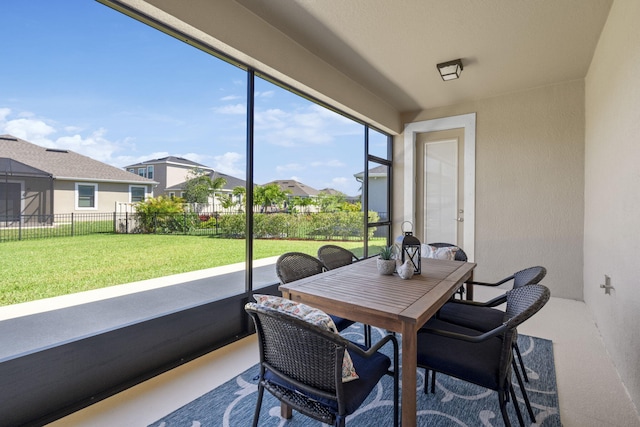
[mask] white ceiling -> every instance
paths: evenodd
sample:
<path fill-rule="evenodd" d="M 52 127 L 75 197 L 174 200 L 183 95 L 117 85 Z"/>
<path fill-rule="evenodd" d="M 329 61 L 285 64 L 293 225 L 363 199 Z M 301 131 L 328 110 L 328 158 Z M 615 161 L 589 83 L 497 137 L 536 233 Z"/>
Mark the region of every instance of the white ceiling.
<path fill-rule="evenodd" d="M 235 0 L 240 4 L 384 100 L 399 112 L 413 111 L 474 100 L 585 77 L 596 45 L 613 0 L 268 0 Z M 464 68 L 460 80 L 442 81 L 436 69 L 436 63 L 462 58 Z"/>

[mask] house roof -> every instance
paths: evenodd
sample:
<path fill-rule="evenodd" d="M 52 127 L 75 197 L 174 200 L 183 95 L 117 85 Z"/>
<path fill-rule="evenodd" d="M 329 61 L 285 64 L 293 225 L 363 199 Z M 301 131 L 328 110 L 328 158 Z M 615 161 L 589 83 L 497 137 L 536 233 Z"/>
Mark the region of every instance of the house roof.
<path fill-rule="evenodd" d="M 385 165 L 381 165 L 376 167 L 369 169 L 368 173 L 370 178 L 379 177 L 387 177 L 388 173 L 388 167 Z M 354 173 L 354 177 L 361 179 L 365 178 L 364 177 L 364 171 L 362 171 L 355 174 Z"/>
<path fill-rule="evenodd" d="M 230 191 L 237 187 L 244 187 L 246 182 L 246 181 L 239 178 L 234 177 L 230 175 L 224 174 L 217 171 L 212 171 L 209 175 L 213 181 L 218 178 L 224 178 L 226 182 L 222 189 Z M 180 183 L 166 188 L 165 191 L 179 191 L 184 189 L 186 181 Z"/>
<path fill-rule="evenodd" d="M 214 180 L 218 178 L 223 178 L 226 180 L 226 184 L 222 188 L 231 190 L 237 187 L 243 187 L 246 185 L 246 181 L 236 177 L 215 171 L 211 172 L 211 179 Z"/>
<path fill-rule="evenodd" d="M 282 190 L 290 192 L 292 196 L 308 197 L 309 196 L 317 196 L 319 192 L 318 190 L 308 186 L 304 184 L 294 180 L 276 180 L 270 182 L 264 185 L 275 184 L 279 185 Z"/>
<path fill-rule="evenodd" d="M 199 168 L 209 170 L 213 169 L 207 166 L 185 158 L 174 156 L 168 156 L 166 157 L 149 160 L 134 164 L 126 166 L 125 168 L 133 168 L 145 166 L 149 165 L 164 164 L 172 164 L 181 166 L 185 166 L 191 168 Z"/>
<path fill-rule="evenodd" d="M 145 178 L 74 152 L 70 150 L 48 148 L 40 146 L 10 135 L 0 135 L 0 157 L 13 160 L 34 169 L 50 174 L 54 179 L 63 180 L 102 181 L 129 183 L 157 184 L 155 181 Z"/>
<path fill-rule="evenodd" d="M 331 195 L 341 195 L 345 196 L 347 195 L 338 190 L 331 188 L 325 188 L 320 190 L 319 191 L 319 192 Z"/>

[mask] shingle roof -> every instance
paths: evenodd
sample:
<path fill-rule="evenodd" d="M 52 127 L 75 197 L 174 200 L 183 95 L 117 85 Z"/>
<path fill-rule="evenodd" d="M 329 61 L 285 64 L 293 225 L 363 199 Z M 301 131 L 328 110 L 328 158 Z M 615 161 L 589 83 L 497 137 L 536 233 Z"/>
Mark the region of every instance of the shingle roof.
<path fill-rule="evenodd" d="M 184 158 L 175 156 L 168 156 L 161 158 L 148 160 L 138 163 L 131 165 L 126 166 L 126 168 L 134 168 L 139 166 L 143 166 L 155 164 L 159 164 L 170 163 L 184 165 L 190 167 L 194 167 L 206 169 L 212 169 L 207 166 Z"/>
<path fill-rule="evenodd" d="M 232 176 L 215 171 L 214 171 L 209 175 L 213 181 L 218 178 L 224 178 L 226 182 L 222 189 L 225 190 L 232 190 L 237 187 L 245 187 L 246 181 Z M 166 188 L 165 191 L 175 191 L 184 190 L 186 181 L 180 183 Z"/>
<path fill-rule="evenodd" d="M 388 167 L 385 165 L 382 165 L 369 169 L 369 176 L 372 177 L 386 177 L 388 173 Z M 363 178 L 364 176 L 364 171 L 354 174 L 354 177 L 359 178 Z"/>
<path fill-rule="evenodd" d="M 221 173 L 217 171 L 211 172 L 211 179 L 214 180 L 218 178 L 222 178 L 225 179 L 226 183 L 223 187 L 223 189 L 227 189 L 231 190 L 237 187 L 243 187 L 246 185 L 246 181 L 226 174 Z"/>
<path fill-rule="evenodd" d="M 319 191 L 315 189 L 297 181 L 293 180 L 275 180 L 264 185 L 276 183 L 275 184 L 279 185 L 282 190 L 286 191 L 290 191 L 292 196 L 302 196 L 300 197 L 309 196 L 318 196 Z"/>
<path fill-rule="evenodd" d="M 11 159 L 50 174 L 56 179 L 67 180 L 90 180 L 119 182 L 142 183 L 152 184 L 156 182 L 126 171 L 120 168 L 109 165 L 69 150 L 46 148 L 10 135 L 0 135 L 0 157 Z"/>

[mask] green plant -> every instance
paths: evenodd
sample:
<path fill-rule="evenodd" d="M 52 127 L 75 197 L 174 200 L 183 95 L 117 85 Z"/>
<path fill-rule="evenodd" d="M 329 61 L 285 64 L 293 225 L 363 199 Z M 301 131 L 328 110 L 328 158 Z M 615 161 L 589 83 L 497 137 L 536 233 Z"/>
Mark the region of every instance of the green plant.
<path fill-rule="evenodd" d="M 380 258 L 386 260 L 391 260 L 393 255 L 393 246 L 386 246 L 382 248 L 381 249 L 379 255 Z"/>
<path fill-rule="evenodd" d="M 154 233 L 157 229 L 163 231 L 168 230 L 172 230 L 180 224 L 176 218 L 184 214 L 183 204 L 183 200 L 178 198 L 170 198 L 162 196 L 154 198 L 148 198 L 143 202 L 139 202 L 135 205 L 136 215 L 139 222 L 139 228 L 144 233 Z"/>

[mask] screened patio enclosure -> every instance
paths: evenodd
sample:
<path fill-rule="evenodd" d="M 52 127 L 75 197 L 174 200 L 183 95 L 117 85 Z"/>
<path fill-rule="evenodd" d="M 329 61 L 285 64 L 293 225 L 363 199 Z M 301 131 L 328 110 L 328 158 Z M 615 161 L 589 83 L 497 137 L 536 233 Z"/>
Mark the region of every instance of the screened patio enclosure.
<path fill-rule="evenodd" d="M 22 225 L 51 225 L 53 220 L 53 176 L 46 172 L 9 158 L 0 158 L 0 227 L 10 227 Z"/>

